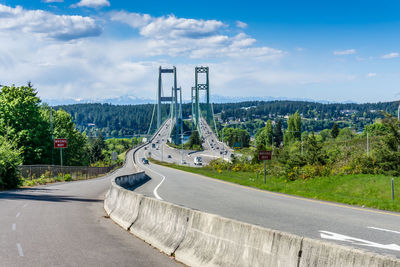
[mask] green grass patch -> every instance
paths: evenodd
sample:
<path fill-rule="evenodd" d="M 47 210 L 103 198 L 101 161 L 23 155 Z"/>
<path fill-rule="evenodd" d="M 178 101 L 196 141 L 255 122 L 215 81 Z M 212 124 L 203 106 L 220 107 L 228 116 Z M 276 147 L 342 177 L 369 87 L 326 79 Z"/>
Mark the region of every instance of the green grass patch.
<path fill-rule="evenodd" d="M 266 183 L 264 185 L 264 178 L 262 173 L 257 177 L 257 173 L 247 172 L 238 172 L 223 170 L 214 170 L 208 167 L 198 168 L 178 165 L 164 162 L 160 162 L 153 159 L 148 159 L 152 162 L 161 165 L 222 180 L 265 190 L 289 194 L 309 198 L 336 202 L 373 208 L 384 210 L 400 212 L 400 179 L 396 177 L 394 181 L 395 195 L 394 201 L 392 200 L 391 185 L 391 177 L 383 175 L 376 175 L 364 174 L 320 177 L 304 180 L 287 181 L 283 178 L 267 176 Z"/>

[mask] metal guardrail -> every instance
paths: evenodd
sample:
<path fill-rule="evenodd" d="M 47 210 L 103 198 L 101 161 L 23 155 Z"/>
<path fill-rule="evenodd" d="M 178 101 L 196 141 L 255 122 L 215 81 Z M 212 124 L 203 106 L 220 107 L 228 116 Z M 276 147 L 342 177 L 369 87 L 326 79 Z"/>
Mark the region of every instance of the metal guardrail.
<path fill-rule="evenodd" d="M 32 179 L 44 177 L 45 178 L 52 178 L 65 175 L 66 174 L 70 174 L 72 179 L 85 179 L 92 178 L 108 173 L 116 166 L 102 167 L 75 166 L 68 166 L 46 165 L 22 165 L 17 167 L 21 177 L 25 179 Z"/>

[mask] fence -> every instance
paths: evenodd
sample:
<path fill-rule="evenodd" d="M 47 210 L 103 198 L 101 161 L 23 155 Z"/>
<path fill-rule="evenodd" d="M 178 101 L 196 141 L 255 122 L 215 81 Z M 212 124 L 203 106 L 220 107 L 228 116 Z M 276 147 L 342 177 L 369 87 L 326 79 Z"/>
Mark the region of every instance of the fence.
<path fill-rule="evenodd" d="M 27 179 L 33 179 L 42 177 L 48 178 L 52 178 L 65 175 L 66 174 L 70 174 L 73 180 L 82 179 L 87 179 L 96 177 L 101 175 L 107 173 L 112 170 L 116 166 L 102 167 L 97 167 L 75 166 L 68 166 L 46 165 L 23 165 L 18 167 L 19 171 L 22 178 Z"/>

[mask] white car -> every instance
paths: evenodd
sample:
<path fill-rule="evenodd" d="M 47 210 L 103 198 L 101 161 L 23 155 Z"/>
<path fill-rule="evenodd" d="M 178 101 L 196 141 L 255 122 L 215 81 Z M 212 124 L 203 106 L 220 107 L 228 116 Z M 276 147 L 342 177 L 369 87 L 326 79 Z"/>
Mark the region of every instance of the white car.
<path fill-rule="evenodd" d="M 194 159 L 194 165 L 198 165 L 201 166 L 202 164 L 202 157 L 196 156 Z"/>

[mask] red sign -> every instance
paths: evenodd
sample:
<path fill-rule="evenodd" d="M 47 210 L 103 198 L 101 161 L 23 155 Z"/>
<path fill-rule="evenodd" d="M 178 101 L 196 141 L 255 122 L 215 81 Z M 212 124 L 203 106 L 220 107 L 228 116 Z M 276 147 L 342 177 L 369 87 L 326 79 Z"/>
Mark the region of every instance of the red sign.
<path fill-rule="evenodd" d="M 67 148 L 68 146 L 67 139 L 65 138 L 57 138 L 59 139 L 54 139 L 54 148 Z"/>
<path fill-rule="evenodd" d="M 272 151 L 259 151 L 258 158 L 260 160 L 271 160 L 272 155 Z"/>

